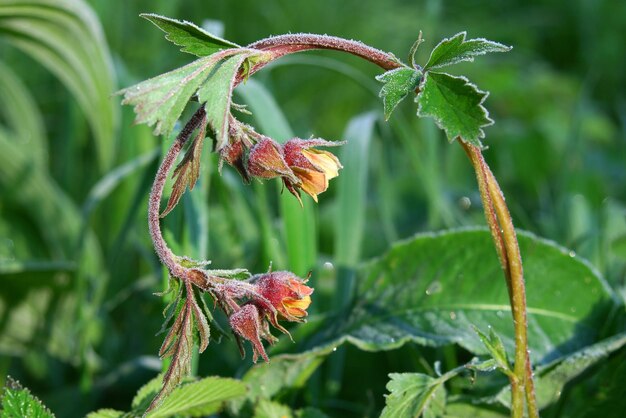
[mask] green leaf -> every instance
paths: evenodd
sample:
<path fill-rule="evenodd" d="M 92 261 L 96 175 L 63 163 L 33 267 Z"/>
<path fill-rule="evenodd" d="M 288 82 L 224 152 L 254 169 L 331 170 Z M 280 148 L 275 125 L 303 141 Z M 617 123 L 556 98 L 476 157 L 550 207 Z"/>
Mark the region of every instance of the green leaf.
<path fill-rule="evenodd" d="M 244 61 L 254 55 L 249 51 L 244 53 L 240 53 L 225 60 L 206 83 L 198 90 L 198 98 L 201 103 L 205 103 L 205 108 L 209 125 L 213 130 L 215 134 L 215 151 L 218 152 L 228 143 L 230 107 L 231 109 L 232 92 L 238 72 Z"/>
<path fill-rule="evenodd" d="M 167 396 L 171 394 L 176 387 L 183 379 L 189 375 L 191 368 L 191 360 L 193 344 L 193 319 L 194 311 L 193 294 L 188 294 L 183 306 L 166 337 L 158 354 L 163 358 L 172 357 L 170 364 L 164 376 L 162 388 L 154 398 L 150 404 L 146 412 L 158 410 L 163 403 Z"/>
<path fill-rule="evenodd" d="M 294 418 L 290 408 L 284 405 L 274 402 L 272 402 L 266 399 L 262 399 L 258 404 L 255 409 L 253 418 Z"/>
<path fill-rule="evenodd" d="M 111 409 L 101 409 L 94 412 L 89 413 L 86 417 L 87 418 L 124 418 L 126 414 L 125 412 L 115 410 Z"/>
<path fill-rule="evenodd" d="M 6 386 L 3 391 L 1 403 L 0 418 L 20 418 L 24 417 L 35 418 L 53 418 L 54 416 L 36 397 L 32 395 L 28 389 L 22 387 L 15 381 L 9 377 Z"/>
<path fill-rule="evenodd" d="M 471 327 L 487 328 L 490 324 L 498 332 L 509 356 L 514 350 L 514 333 L 506 285 L 489 232 L 485 229 L 464 229 L 421 235 L 396 245 L 387 253 L 365 265 L 359 271 L 354 306 L 340 316 L 329 318 L 329 323 L 307 343 L 307 347 L 330 348 L 347 341 L 364 350 L 375 351 L 397 348 L 410 341 L 425 345 L 434 346 L 456 343 L 477 355 L 488 353 Z M 565 249 L 531 234 L 519 231 L 518 236 L 524 264 L 528 310 L 528 339 L 534 364 L 546 363 L 595 342 L 602 323 L 603 312 L 613 304 L 608 286 L 588 264 L 573 256 Z"/>
<path fill-rule="evenodd" d="M 422 117 L 433 117 L 438 127 L 445 131 L 450 143 L 458 137 L 476 146 L 481 146 L 480 139 L 486 136 L 481 128 L 494 124 L 490 118 L 487 110 L 482 104 L 489 94 L 480 90 L 465 77 L 457 77 L 443 73 L 427 72 L 419 94 L 415 97 L 418 104 L 417 116 Z"/>
<path fill-rule="evenodd" d="M 381 414 L 381 418 L 410 418 L 422 416 L 427 417 L 438 417 L 442 416 L 445 408 L 445 402 L 446 394 L 441 381 L 426 375 L 417 373 L 392 373 L 388 375 L 391 379 L 387 385 L 387 390 L 391 393 L 386 396 L 386 405 Z"/>
<path fill-rule="evenodd" d="M 444 39 L 434 48 L 426 65 L 425 70 L 435 69 L 455 64 L 464 61 L 473 61 L 475 56 L 484 55 L 491 52 L 506 52 L 511 50 L 512 48 L 508 46 L 481 38 L 465 40 L 466 32 L 460 32 L 452 37 Z"/>
<path fill-rule="evenodd" d="M 216 64 L 227 55 L 223 52 L 207 57 L 201 58 L 185 66 L 119 91 L 118 94 L 124 94 L 123 104 L 133 105 L 136 116 L 135 123 L 144 123 L 150 126 L 155 125 L 154 135 L 169 135 L 191 97 L 206 80 Z"/>
<path fill-rule="evenodd" d="M 240 48 L 240 46 L 234 43 L 216 36 L 208 32 L 191 22 L 178 20 L 150 13 L 145 13 L 139 15 L 150 21 L 160 29 L 166 33 L 166 39 L 175 44 L 182 47 L 180 51 L 189 53 L 200 57 L 211 55 L 223 49 L 230 48 Z"/>
<path fill-rule="evenodd" d="M 219 411 L 222 407 L 224 402 L 245 395 L 247 389 L 245 385 L 240 381 L 234 379 L 217 377 L 208 377 L 192 383 L 184 384 L 177 388 L 165 399 L 159 407 L 146 415 L 149 418 L 163 418 L 178 415 L 205 416 L 213 414 Z"/>
<path fill-rule="evenodd" d="M 388 120 L 396 106 L 409 94 L 414 92 L 422 77 L 422 72 L 413 68 L 401 67 L 386 72 L 376 77 L 376 79 L 384 84 L 378 96 L 383 98 L 385 120 Z"/>
<path fill-rule="evenodd" d="M 559 399 L 564 389 L 565 385 L 577 377 L 581 375 L 584 371 L 606 359 L 610 354 L 626 346 L 626 333 L 622 333 L 606 339 L 538 368 L 535 373 L 535 388 L 538 407 L 542 409 L 548 406 Z M 505 387 L 495 398 L 506 406 L 510 406 L 510 387 Z"/>
<path fill-rule="evenodd" d="M 206 134 L 206 119 L 202 121 L 197 133 L 182 160 L 175 169 L 173 173 L 175 180 L 166 208 L 160 215 L 161 218 L 165 217 L 178 203 L 183 194 L 187 188 L 192 191 L 199 177 L 200 171 L 200 165 L 203 146 Z"/>
<path fill-rule="evenodd" d="M 508 361 L 506 352 L 502 341 L 492 327 L 489 327 L 489 335 L 487 335 L 474 326 L 474 330 L 478 335 L 481 341 L 496 362 L 499 369 L 508 374 L 513 374 Z"/>

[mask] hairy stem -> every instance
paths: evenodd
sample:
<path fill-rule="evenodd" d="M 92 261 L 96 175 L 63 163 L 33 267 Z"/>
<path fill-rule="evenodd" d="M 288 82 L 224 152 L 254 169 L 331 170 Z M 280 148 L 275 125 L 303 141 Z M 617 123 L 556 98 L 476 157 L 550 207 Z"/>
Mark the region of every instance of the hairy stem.
<path fill-rule="evenodd" d="M 485 213 L 507 282 L 514 323 L 516 345 L 515 350 L 514 377 L 510 378 L 512 391 L 512 412 L 515 417 L 523 417 L 523 403 L 525 395 L 529 417 L 539 417 L 535 397 L 531 363 L 528 348 L 525 286 L 523 274 L 521 255 L 515 231 L 509 211 L 506 205 L 504 196 L 498 183 L 486 162 L 479 148 L 459 140 L 473 165 L 478 182 Z"/>
<path fill-rule="evenodd" d="M 187 269 L 181 266 L 163 238 L 160 226 L 160 204 L 168 174 L 175 163 L 177 157 L 184 145 L 189 139 L 196 128 L 198 128 L 205 119 L 206 115 L 203 105 L 195 113 L 187 123 L 177 137 L 168 151 L 161 164 L 157 172 L 151 191 L 149 201 L 149 211 L 148 215 L 149 229 L 155 250 L 162 263 L 168 267 L 171 275 L 183 279 L 187 279 Z"/>

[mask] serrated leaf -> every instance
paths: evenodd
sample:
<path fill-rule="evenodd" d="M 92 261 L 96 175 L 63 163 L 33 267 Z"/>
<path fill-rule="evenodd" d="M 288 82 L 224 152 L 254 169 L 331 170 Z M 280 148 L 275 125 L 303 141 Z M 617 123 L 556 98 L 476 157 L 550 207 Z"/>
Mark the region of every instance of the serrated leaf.
<path fill-rule="evenodd" d="M 136 116 L 135 122 L 155 126 L 154 135 L 169 135 L 188 102 L 209 75 L 218 61 L 224 57 L 224 53 L 220 53 L 207 57 L 203 57 L 189 64 L 164 74 L 144 81 L 138 84 L 119 91 L 118 94 L 124 94 L 123 104 L 133 105 Z"/>
<path fill-rule="evenodd" d="M 495 42 L 480 38 L 465 40 L 466 32 L 460 32 L 452 37 L 444 39 L 434 48 L 426 65 L 425 70 L 435 69 L 455 64 L 464 61 L 473 61 L 475 56 L 484 55 L 491 52 L 506 52 L 512 49 L 511 47 Z"/>
<path fill-rule="evenodd" d="M 218 152 L 228 143 L 229 120 L 232 96 L 232 92 L 238 72 L 243 62 L 253 54 L 251 52 L 238 54 L 225 60 L 215 72 L 207 83 L 198 90 L 198 98 L 201 103 L 205 103 L 205 107 L 207 118 L 209 125 L 213 130 L 215 135 L 215 151 Z"/>
<path fill-rule="evenodd" d="M 450 143 L 459 137 L 476 146 L 482 146 L 480 139 L 485 136 L 482 128 L 494 124 L 489 117 L 487 110 L 482 104 L 489 94 L 480 90 L 465 77 L 457 77 L 444 73 L 426 72 L 420 92 L 415 99 L 418 104 L 417 115 L 421 117 L 428 116 L 434 118 L 437 125 L 440 129 L 444 130 Z"/>
<path fill-rule="evenodd" d="M 290 408 L 284 405 L 266 399 L 262 399 L 257 405 L 255 409 L 253 418 L 293 418 L 292 412 Z"/>
<path fill-rule="evenodd" d="M 139 14 L 140 16 L 148 20 L 166 33 L 166 39 L 175 44 L 182 47 L 180 51 L 189 53 L 200 57 L 211 55 L 223 49 L 232 48 L 240 48 L 240 46 L 230 41 L 223 39 L 208 32 L 191 22 L 178 20 L 150 13 Z"/>
<path fill-rule="evenodd" d="M 193 344 L 193 306 L 188 298 L 193 298 L 193 294 L 188 294 L 184 306 L 167 336 L 161 349 L 162 357 L 167 357 L 171 355 L 172 359 L 163 379 L 163 386 L 159 392 L 152 401 L 146 412 L 152 411 L 162 403 L 165 397 L 171 393 L 174 389 L 189 373 L 191 369 L 191 360 Z"/>
<path fill-rule="evenodd" d="M 378 96 L 383 98 L 385 120 L 388 120 L 396 106 L 409 94 L 414 91 L 420 81 L 422 76 L 422 72 L 418 70 L 406 67 L 401 67 L 386 72 L 376 77 L 376 79 L 384 84 Z"/>
<path fill-rule="evenodd" d="M 489 335 L 484 334 L 478 327 L 474 326 L 474 330 L 477 334 L 485 347 L 489 352 L 499 368 L 506 373 L 512 373 L 505 349 L 502 341 L 491 326 L 488 327 L 489 331 Z"/>
<path fill-rule="evenodd" d="M 201 123 L 197 133 L 182 160 L 175 169 L 173 173 L 175 180 L 166 208 L 160 215 L 161 218 L 165 217 L 178 203 L 187 188 L 191 191 L 194 187 L 200 174 L 200 165 L 203 146 L 206 134 L 206 117 Z"/>
<path fill-rule="evenodd" d="M 53 418 L 54 416 L 41 402 L 41 401 L 31 394 L 29 390 L 21 387 L 18 383 L 9 377 L 6 386 L 2 392 L 1 408 L 0 413 L 0 418 L 16 418 L 20 417 L 39 418 Z"/>
<path fill-rule="evenodd" d="M 445 408 L 445 399 L 446 395 L 441 381 L 424 374 L 414 373 L 392 373 L 388 375 L 391 379 L 387 385 L 387 389 L 390 393 L 386 397 L 386 405 L 381 414 L 381 418 L 415 418 L 420 416 L 429 417 L 438 417 L 442 416 Z"/>
<path fill-rule="evenodd" d="M 146 415 L 146 417 L 153 418 L 162 418 L 182 415 L 201 416 L 205 416 L 213 414 L 219 411 L 222 407 L 225 401 L 233 399 L 245 395 L 247 389 L 245 385 L 240 381 L 234 379 L 217 377 L 208 377 L 192 383 L 184 384 L 173 391 L 168 397 L 164 399 L 160 406 Z"/>

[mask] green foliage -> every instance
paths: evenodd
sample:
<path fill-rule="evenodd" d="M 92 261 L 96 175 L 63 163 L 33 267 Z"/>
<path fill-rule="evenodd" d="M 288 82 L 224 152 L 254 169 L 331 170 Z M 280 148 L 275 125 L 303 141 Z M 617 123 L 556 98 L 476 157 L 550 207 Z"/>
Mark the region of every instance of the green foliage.
<path fill-rule="evenodd" d="M 423 416 L 426 418 L 432 418 L 442 416 L 445 409 L 445 391 L 442 386 L 443 382 L 442 379 L 436 379 L 426 375 L 414 373 L 393 373 L 389 375 L 391 379 L 387 385 L 390 394 L 386 396 L 386 407 L 382 410 L 381 418 L 404 417 L 414 417 Z"/>
<path fill-rule="evenodd" d="M 489 233 L 485 230 L 460 230 L 418 235 L 412 240 L 397 244 L 385 255 L 367 264 L 360 270 L 354 305 L 350 312 L 332 320 L 332 324 L 321 336 L 325 344 L 337 346 L 338 342 L 346 340 L 364 350 L 388 350 L 412 341 L 425 345 L 458 344 L 474 354 L 486 354 L 485 348 L 472 329 L 473 324 L 479 328 L 493 327 L 501 337 L 508 353 L 512 352 L 514 340 L 506 287 L 497 285 L 501 273 Z M 529 322 L 529 340 L 533 361 L 541 363 L 574 351 L 592 342 L 601 323 L 602 311 L 610 306 L 610 295 L 603 280 L 585 263 L 570 256 L 564 249 L 527 233 L 520 233 L 518 237 L 524 258 Z"/>
<path fill-rule="evenodd" d="M 109 99 L 115 85 L 115 78 L 112 62 L 100 23 L 97 17 L 83 0 L 61 0 L 52 3 L 46 0 L 12 0 L 0 3 L 0 37 L 31 56 L 61 80 L 77 100 L 93 131 L 99 163 L 102 170 L 110 168 L 113 161 L 115 149 L 115 131 L 117 127 L 117 106 Z"/>
<path fill-rule="evenodd" d="M 230 113 L 232 92 L 239 69 L 245 60 L 254 56 L 249 52 L 245 52 L 233 56 L 226 59 L 207 83 L 198 90 L 198 98 L 201 103 L 206 103 L 205 108 L 207 115 L 208 122 L 215 134 L 215 150 L 219 152 L 228 143 L 229 125 L 229 117 Z"/>
<path fill-rule="evenodd" d="M 150 13 L 144 13 L 139 15 L 150 21 L 160 29 L 166 33 L 166 39 L 175 44 L 182 47 L 181 51 L 195 55 L 199 57 L 211 55 L 223 49 L 232 48 L 239 48 L 239 45 L 216 36 L 208 32 L 191 22 L 178 20 Z"/>
<path fill-rule="evenodd" d="M 212 56 L 201 58 L 185 66 L 145 81 L 122 90 L 118 93 L 124 95 L 123 104 L 133 105 L 136 115 L 135 123 L 144 123 L 150 126 L 155 126 L 154 135 L 169 135 L 191 97 L 205 81 L 215 66 L 223 56 Z"/>
<path fill-rule="evenodd" d="M 458 138 L 477 146 L 481 146 L 481 140 L 485 135 L 482 128 L 494 124 L 490 118 L 487 109 L 482 105 L 488 94 L 480 90 L 465 77 L 456 77 L 444 73 L 426 72 L 420 92 L 415 99 L 418 104 L 418 117 L 433 117 L 439 128 L 445 131 L 447 138 L 451 142 Z"/>
<path fill-rule="evenodd" d="M 415 90 L 420 81 L 423 74 L 420 70 L 405 67 L 401 67 L 389 71 L 376 77 L 376 79 L 385 84 L 378 95 L 383 99 L 385 120 L 389 119 L 393 111 L 400 102 L 408 95 Z"/>
<path fill-rule="evenodd" d="M 485 155 L 507 194 L 516 225 L 556 241 L 589 260 L 616 290 L 596 286 L 598 274 L 575 256 L 556 277 L 562 288 L 554 290 L 548 270 L 535 269 L 528 283 L 529 296 L 551 295 L 557 309 L 531 313 L 530 319 L 545 322 L 548 315 L 561 317 L 564 328 L 533 325 L 532 344 L 547 347 L 536 375 L 543 416 L 621 417 L 623 411 L 624 348 L 611 336 L 624 327 L 623 306 L 611 307 L 610 297 L 623 302 L 625 211 L 622 107 L 625 76 L 617 53 L 626 34 L 623 19 L 626 5 L 603 2 L 510 2 L 506 12 L 529 31 L 513 31 L 497 6 L 483 1 L 470 8 L 461 3 L 410 9 L 393 3 L 368 1 L 346 13 L 333 1 L 271 5 L 252 2 L 226 2 L 208 11 L 202 1 L 101 2 L 69 1 L 9 0 L 0 5 L 0 150 L 0 369 L 19 375 L 58 416 L 78 416 L 99 408 L 121 408 L 110 394 L 130 399 L 155 362 L 144 354 L 157 351 L 162 300 L 152 296 L 162 280 L 145 225 L 145 199 L 155 172 L 154 148 L 159 145 L 144 126 L 131 126 L 132 109 L 123 107 L 123 124 L 116 124 L 115 84 L 105 80 L 115 74 L 122 88 L 155 73 L 185 64 L 185 56 L 165 46 L 162 33 L 135 16 L 146 9 L 199 22 L 206 18 L 223 21 L 228 37 L 246 42 L 303 27 L 310 31 L 341 34 L 401 54 L 413 40 L 415 28 L 423 29 L 432 48 L 447 28 L 464 28 L 516 46 L 508 58 L 457 67 L 473 82 L 491 92 L 488 108 L 498 123 L 488 131 L 495 144 Z M 337 298 L 351 300 L 354 294 L 336 294 L 339 271 L 323 264 L 327 261 L 336 265 L 337 243 L 358 243 L 360 260 L 381 254 L 395 239 L 448 226 L 484 224 L 473 178 L 459 149 L 447 148 L 430 120 L 419 120 L 400 105 L 389 124 L 376 125 L 366 154 L 356 171 L 366 174 L 365 197 L 353 219 L 343 212 L 354 188 L 339 185 L 354 163 L 347 164 L 318 206 L 286 212 L 282 204 L 294 199 L 257 186 L 251 193 L 228 167 L 217 177 L 215 156 L 206 152 L 194 193 L 183 196 L 184 210 L 174 211 L 162 223 L 170 245 L 202 260 L 210 255 L 220 269 L 243 265 L 262 272 L 273 259 L 275 268 L 313 269 L 315 290 L 309 323 L 290 329 L 297 344 L 283 340 L 272 349 L 272 363 L 251 367 L 237 357 L 234 342 L 225 339 L 199 360 L 198 375 L 242 376 L 255 394 L 242 416 L 252 416 L 256 403 L 265 398 L 288 407 L 296 417 L 303 405 L 316 403 L 332 416 L 375 416 L 383 409 L 386 377 L 389 372 L 408 371 L 437 375 L 423 365 L 440 359 L 447 370 L 469 357 L 463 348 L 437 345 L 456 340 L 446 321 L 432 320 L 450 313 L 445 304 L 397 317 L 386 308 L 397 306 L 392 294 L 426 293 L 430 286 L 389 286 L 399 276 L 401 285 L 409 284 L 411 273 L 431 284 L 437 271 L 425 276 L 410 268 L 382 281 L 384 292 L 375 293 L 375 278 L 359 276 L 351 290 L 367 297 L 363 303 L 338 313 Z M 262 102 L 247 122 L 278 138 L 317 136 L 337 139 L 353 116 L 379 105 L 371 68 L 337 54 L 312 52 L 283 59 L 255 75 L 241 91 L 259 86 L 275 106 Z M 442 327 L 421 328 L 425 344 L 376 345 L 389 350 L 366 353 L 348 346 L 345 361 L 319 366 L 343 340 L 336 339 L 367 306 L 377 308 L 365 311 L 396 331 L 415 324 L 404 319 L 423 314 Z M 506 398 L 492 405 L 471 403 L 508 389 L 503 376 L 479 372 L 473 385 L 461 378 L 447 382 L 446 416 L 508 417 Z M 167 36 L 183 35 L 181 48 L 209 48 L 211 40 L 184 23 L 173 21 Z M 490 323 L 511 351 L 504 296 L 493 309 L 504 317 L 477 323 L 484 332 Z M 505 288 L 495 263 L 476 286 L 488 293 Z M 459 339 L 472 339 L 477 354 L 489 354 L 467 322 Z M 337 219 L 344 217 L 355 224 L 346 237 L 335 237 Z M 532 246 L 523 248 L 524 266 L 547 248 Z M 429 262 L 443 267 L 454 255 L 443 250 L 445 261 L 432 251 Z M 460 287 L 468 296 L 454 303 L 472 303 L 479 291 Z M 572 291 L 563 276 L 590 278 L 589 288 L 574 279 Z M 477 255 L 486 261 L 496 256 L 481 245 Z M 160 386 L 158 382 L 137 414 L 142 413 Z M 471 282 L 469 275 L 457 270 L 462 286 Z M 129 412 L 99 410 L 105 416 L 120 416 Z M 371 31 L 382 22 L 391 22 L 387 30 Z M 490 370 L 496 365 L 485 362 L 474 369 Z M 596 296 L 595 309 L 584 310 Z M 288 134 L 273 134 L 286 126 Z M 574 356 L 587 352 L 586 360 Z"/>
<path fill-rule="evenodd" d="M 452 37 L 442 40 L 432 51 L 428 61 L 424 68 L 425 71 L 436 69 L 451 65 L 465 61 L 473 61 L 476 56 L 484 55 L 491 52 L 506 52 L 511 50 L 511 47 L 481 38 L 466 40 L 466 32 L 460 32 Z"/>
<path fill-rule="evenodd" d="M 1 394 L 1 403 L 0 418 L 21 418 L 25 417 L 34 418 L 53 418 L 54 416 L 41 402 L 41 401 L 31 394 L 29 390 L 20 386 L 20 385 L 9 377 L 7 383 Z"/>

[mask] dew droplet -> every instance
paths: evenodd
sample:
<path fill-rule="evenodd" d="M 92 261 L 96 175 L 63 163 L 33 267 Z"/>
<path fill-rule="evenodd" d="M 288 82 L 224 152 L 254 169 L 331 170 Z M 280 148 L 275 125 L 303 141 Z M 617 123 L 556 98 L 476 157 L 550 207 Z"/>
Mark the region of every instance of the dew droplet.
<path fill-rule="evenodd" d="M 337 347 L 333 347 L 332 351 L 335 352 L 337 351 Z"/>
<path fill-rule="evenodd" d="M 573 251 L 571 251 L 567 254 L 571 257 L 575 257 L 576 256 L 576 252 L 572 250 Z"/>
<path fill-rule="evenodd" d="M 334 265 L 332 264 L 333 263 L 328 261 L 323 264 L 323 268 L 327 270 L 334 270 Z"/>
<path fill-rule="evenodd" d="M 442 286 L 440 282 L 438 281 L 433 281 L 428 287 L 425 292 L 428 296 L 438 293 L 442 291 Z"/>
<path fill-rule="evenodd" d="M 454 311 L 450 311 L 449 315 L 451 320 L 455 320 L 457 316 L 455 312 Z"/>

